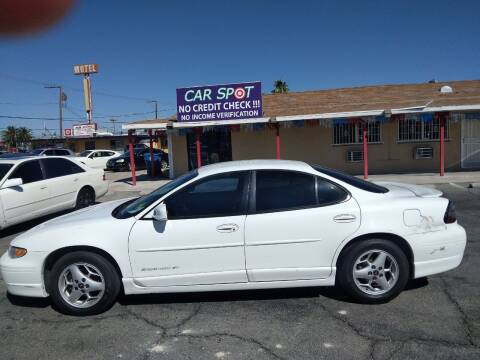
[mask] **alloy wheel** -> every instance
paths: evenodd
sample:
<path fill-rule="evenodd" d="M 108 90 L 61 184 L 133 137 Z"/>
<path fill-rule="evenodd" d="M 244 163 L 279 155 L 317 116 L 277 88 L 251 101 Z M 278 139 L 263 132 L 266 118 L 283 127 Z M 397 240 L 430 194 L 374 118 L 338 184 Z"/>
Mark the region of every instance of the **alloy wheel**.
<path fill-rule="evenodd" d="M 105 284 L 104 277 L 97 267 L 87 263 L 75 263 L 66 267 L 61 273 L 58 280 L 58 288 L 61 296 L 65 302 L 74 307 L 79 308 L 90 308 L 99 302 L 103 297 L 105 290 Z"/>
<path fill-rule="evenodd" d="M 355 262 L 353 268 L 353 278 L 357 287 L 363 292 L 370 295 L 381 295 L 386 293 L 392 289 L 398 281 L 399 275 L 399 267 L 397 262 L 391 254 L 383 250 L 377 249 L 372 249 L 360 255 Z"/>

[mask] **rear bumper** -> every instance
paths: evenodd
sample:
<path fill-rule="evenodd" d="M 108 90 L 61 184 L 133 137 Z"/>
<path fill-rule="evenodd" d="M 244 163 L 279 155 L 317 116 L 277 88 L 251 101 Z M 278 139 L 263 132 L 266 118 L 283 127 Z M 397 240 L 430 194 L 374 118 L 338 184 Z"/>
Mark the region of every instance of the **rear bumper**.
<path fill-rule="evenodd" d="M 127 164 L 125 161 L 124 163 L 120 163 L 108 164 L 107 162 L 106 169 L 106 170 L 111 171 L 116 171 L 123 170 L 127 169 Z"/>
<path fill-rule="evenodd" d="M 453 269 L 459 266 L 463 258 L 467 240 L 465 230 L 459 225 L 455 223 L 446 226 L 446 230 L 444 230 L 415 235 L 408 238 L 409 243 L 411 244 L 414 255 L 414 278 L 418 278 L 443 272 Z"/>
<path fill-rule="evenodd" d="M 108 192 L 108 188 L 109 186 L 107 181 L 104 181 L 95 187 L 95 195 L 96 199 L 97 199 L 103 196 Z"/>
<path fill-rule="evenodd" d="M 0 259 L 0 276 L 6 284 L 7 290 L 12 295 L 32 297 L 47 297 L 48 295 L 45 290 L 42 278 L 42 269 L 43 259 L 47 254 L 43 252 L 32 252 L 27 254 L 24 258 L 16 259 L 11 259 L 6 252 Z"/>

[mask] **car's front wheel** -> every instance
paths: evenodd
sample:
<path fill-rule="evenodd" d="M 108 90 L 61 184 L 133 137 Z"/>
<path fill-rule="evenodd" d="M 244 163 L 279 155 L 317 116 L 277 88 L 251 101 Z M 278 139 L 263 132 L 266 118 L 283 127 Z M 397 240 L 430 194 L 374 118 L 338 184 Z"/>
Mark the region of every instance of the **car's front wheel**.
<path fill-rule="evenodd" d="M 379 303 L 388 301 L 394 298 L 403 290 L 407 283 L 409 278 L 409 263 L 407 257 L 402 249 L 398 245 L 391 241 L 382 239 L 370 239 L 357 242 L 347 248 L 340 258 L 337 275 L 337 279 L 339 284 L 352 298 L 363 303 Z"/>
<path fill-rule="evenodd" d="M 80 316 L 99 314 L 109 309 L 116 300 L 120 291 L 121 285 L 119 276 L 114 266 L 109 261 L 99 254 L 85 251 L 76 251 L 62 256 L 53 266 L 48 278 L 48 285 L 52 302 L 59 311 L 66 314 Z"/>

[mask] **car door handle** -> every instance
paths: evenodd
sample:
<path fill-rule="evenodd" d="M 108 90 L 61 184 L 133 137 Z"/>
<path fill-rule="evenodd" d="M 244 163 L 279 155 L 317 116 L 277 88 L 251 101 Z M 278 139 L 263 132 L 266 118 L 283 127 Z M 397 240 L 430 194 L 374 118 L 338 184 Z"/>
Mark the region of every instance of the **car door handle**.
<path fill-rule="evenodd" d="M 338 223 L 346 223 L 353 222 L 356 220 L 356 216 L 352 214 L 339 214 L 334 217 L 333 220 Z"/>
<path fill-rule="evenodd" d="M 73 181 L 75 182 L 79 180 L 79 178 L 75 178 Z"/>
<path fill-rule="evenodd" d="M 43 190 L 47 188 L 47 186 L 41 186 L 40 189 Z"/>
<path fill-rule="evenodd" d="M 240 228 L 239 227 L 237 224 L 233 224 L 233 223 L 231 224 L 223 224 L 216 227 L 216 230 L 221 233 L 231 233 L 236 231 Z"/>

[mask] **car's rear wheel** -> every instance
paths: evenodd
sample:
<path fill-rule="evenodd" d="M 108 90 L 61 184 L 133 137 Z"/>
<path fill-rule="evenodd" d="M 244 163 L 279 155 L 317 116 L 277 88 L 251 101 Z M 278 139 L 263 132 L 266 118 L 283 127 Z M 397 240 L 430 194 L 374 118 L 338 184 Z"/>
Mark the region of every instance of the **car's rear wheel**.
<path fill-rule="evenodd" d="M 76 209 L 79 209 L 87 207 L 93 205 L 95 202 L 95 193 L 93 189 L 88 187 L 83 187 L 79 192 L 77 196 L 76 205 Z"/>
<path fill-rule="evenodd" d="M 81 251 L 66 254 L 55 263 L 49 275 L 48 283 L 51 299 L 56 308 L 63 313 L 77 316 L 92 315 L 101 313 L 109 309 L 117 299 L 121 287 L 120 279 L 116 270 L 112 264 L 106 259 L 100 255 L 91 252 Z"/>
<path fill-rule="evenodd" d="M 337 271 L 337 279 L 339 284 L 352 298 L 363 303 L 379 303 L 388 301 L 394 298 L 403 290 L 407 283 L 409 278 L 409 263 L 407 257 L 401 248 L 396 244 L 391 241 L 382 239 L 370 239 L 357 242 L 347 248 L 339 260 L 339 265 Z"/>

